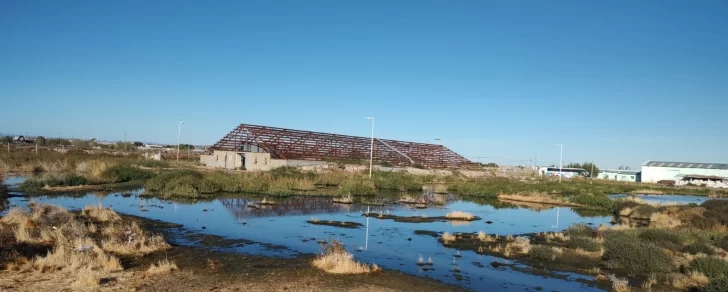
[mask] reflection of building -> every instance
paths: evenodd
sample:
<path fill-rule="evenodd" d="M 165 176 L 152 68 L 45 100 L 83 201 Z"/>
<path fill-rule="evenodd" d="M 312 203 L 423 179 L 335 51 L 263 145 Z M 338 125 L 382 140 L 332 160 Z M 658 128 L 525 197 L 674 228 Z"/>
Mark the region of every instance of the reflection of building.
<path fill-rule="evenodd" d="M 625 170 L 600 170 L 597 178 L 608 180 L 624 181 L 631 182 L 641 182 L 641 171 Z"/>
<path fill-rule="evenodd" d="M 330 198 L 300 197 L 293 197 L 278 201 L 275 205 L 261 205 L 257 202 L 261 200 L 241 199 L 221 199 L 222 204 L 239 219 L 254 217 L 264 217 L 288 215 L 312 215 L 348 211 L 357 207 L 357 205 L 352 205 L 334 204 Z"/>
<path fill-rule="evenodd" d="M 728 164 L 716 163 L 673 162 L 657 161 L 647 161 L 642 166 L 642 182 L 656 183 L 662 181 L 672 181 L 679 185 L 691 184 L 698 185 L 704 185 L 711 187 L 728 188 Z"/>

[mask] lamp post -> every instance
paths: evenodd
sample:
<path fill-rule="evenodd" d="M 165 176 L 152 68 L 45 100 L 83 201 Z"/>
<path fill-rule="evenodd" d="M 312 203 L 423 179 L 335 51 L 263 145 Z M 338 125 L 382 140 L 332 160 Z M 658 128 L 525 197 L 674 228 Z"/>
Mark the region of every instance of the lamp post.
<path fill-rule="evenodd" d="M 182 120 L 178 125 L 178 141 L 177 150 L 177 154 L 176 158 L 177 162 L 179 161 L 180 143 L 181 129 L 181 125 L 185 123 Z"/>
<path fill-rule="evenodd" d="M 191 142 L 191 133 L 188 133 L 188 156 L 189 156 L 191 152 L 191 148 L 193 148 Z"/>
<path fill-rule="evenodd" d="M 561 182 L 562 178 L 563 157 L 563 144 L 555 144 L 555 145 L 560 147 L 560 153 L 559 170 L 559 182 Z"/>
<path fill-rule="evenodd" d="M 372 121 L 371 137 L 370 152 L 370 159 L 369 176 L 370 180 L 372 177 L 373 157 L 373 152 L 374 132 L 374 117 L 366 117 L 366 119 L 368 119 Z"/>

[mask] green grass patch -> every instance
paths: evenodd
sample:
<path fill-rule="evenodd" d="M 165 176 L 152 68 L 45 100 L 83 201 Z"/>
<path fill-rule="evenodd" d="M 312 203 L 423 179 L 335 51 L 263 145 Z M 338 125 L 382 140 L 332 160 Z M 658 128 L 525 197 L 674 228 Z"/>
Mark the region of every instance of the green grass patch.
<path fill-rule="evenodd" d="M 592 237 L 594 233 L 595 230 L 593 228 L 586 224 L 573 224 L 564 231 L 564 234 L 569 236 L 572 237 Z"/>
<path fill-rule="evenodd" d="M 566 247 L 572 249 L 581 249 L 588 252 L 597 252 L 601 250 L 602 246 L 599 242 L 589 237 L 578 236 L 576 237 L 570 237 L 569 241 L 564 242 Z"/>
<path fill-rule="evenodd" d="M 532 246 L 528 254 L 531 259 L 536 260 L 542 262 L 548 262 L 553 261 L 561 254 L 557 253 L 552 247 L 540 245 L 536 245 Z"/>
<path fill-rule="evenodd" d="M 686 241 L 685 234 L 680 232 L 664 229 L 656 229 L 651 228 L 643 230 L 639 235 L 639 238 L 643 241 L 648 242 L 660 247 L 673 251 L 677 251 L 681 250 Z"/>
<path fill-rule="evenodd" d="M 688 272 L 699 272 L 705 274 L 709 279 L 725 278 L 728 274 L 728 261 L 713 257 L 699 257 L 692 260 L 684 269 Z"/>
<path fill-rule="evenodd" d="M 659 272 L 668 272 L 673 269 L 671 257 L 665 253 L 663 249 L 650 243 L 641 242 L 633 234 L 622 232 L 609 232 L 605 239 L 605 252 L 603 256 L 604 262 L 606 267 L 612 269 L 621 269 L 633 272 L 642 272 L 646 273 Z"/>
<path fill-rule="evenodd" d="M 696 242 L 683 247 L 682 251 L 691 254 L 695 255 L 700 253 L 708 255 L 712 255 L 716 254 L 714 248 L 710 245 L 706 243 L 702 242 Z"/>
<path fill-rule="evenodd" d="M 728 277 L 722 277 L 720 278 L 712 279 L 707 286 L 701 287 L 696 290 L 699 292 L 724 292 L 728 290 Z"/>

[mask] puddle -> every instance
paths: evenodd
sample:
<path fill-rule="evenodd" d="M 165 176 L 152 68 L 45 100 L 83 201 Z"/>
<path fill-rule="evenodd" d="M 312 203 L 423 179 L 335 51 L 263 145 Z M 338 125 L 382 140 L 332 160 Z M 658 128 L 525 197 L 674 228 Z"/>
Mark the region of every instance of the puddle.
<path fill-rule="evenodd" d="M 633 196 L 651 203 L 664 205 L 677 204 L 682 205 L 694 203 L 699 205 L 708 200 L 724 200 L 727 198 L 709 198 L 706 196 L 700 196 L 678 195 L 658 195 L 638 194 Z M 622 194 L 618 195 L 611 195 L 610 198 L 615 199 L 627 197 L 627 195 Z"/>
<path fill-rule="evenodd" d="M 491 291 L 495 288 L 503 289 L 534 290 L 537 286 L 546 291 L 602 291 L 578 281 L 594 279 L 590 276 L 567 273 L 554 273 L 548 276 L 527 273 L 528 266 L 500 258 L 447 248 L 438 243 L 437 239 L 425 234 L 415 234 L 415 230 L 426 230 L 434 232 L 477 232 L 481 230 L 489 234 L 512 235 L 545 231 L 560 231 L 574 223 L 608 224 L 612 217 L 604 216 L 583 217 L 570 208 L 526 208 L 510 205 L 477 203 L 460 200 L 451 201 L 442 206 L 420 209 L 401 204 L 378 206 L 333 203 L 330 198 L 308 197 L 291 197 L 273 205 L 260 205 L 260 197 L 232 197 L 200 202 L 180 202 L 140 197 L 142 189 L 114 193 L 87 193 L 70 196 L 58 195 L 35 196 L 35 202 L 61 205 L 69 209 L 80 209 L 87 205 L 99 204 L 114 208 L 117 212 L 184 225 L 177 232 L 192 232 L 223 237 L 210 244 L 217 249 L 267 256 L 290 257 L 303 253 L 319 253 L 321 241 L 336 239 L 342 241 L 358 260 L 376 264 L 384 268 L 435 279 L 479 291 Z M 483 219 L 470 222 L 463 221 L 420 223 L 409 223 L 363 216 L 366 212 L 388 214 L 396 216 L 442 216 L 451 211 L 468 212 Z M 309 220 L 350 222 L 363 224 L 357 228 L 309 224 Z M 178 244 L 206 246 L 209 239 L 175 236 L 172 240 L 179 240 Z M 11 206 L 26 206 L 29 201 L 23 197 L 13 197 L 8 199 Z M 426 259 L 432 258 L 433 265 L 417 266 L 417 260 L 420 255 Z M 510 266 L 493 267 L 493 261 L 508 262 Z"/>

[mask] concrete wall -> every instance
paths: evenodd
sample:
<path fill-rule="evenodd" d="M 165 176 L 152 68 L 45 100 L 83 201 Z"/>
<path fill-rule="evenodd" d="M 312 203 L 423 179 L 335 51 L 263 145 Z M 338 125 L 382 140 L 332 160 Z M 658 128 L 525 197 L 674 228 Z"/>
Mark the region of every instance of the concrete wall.
<path fill-rule="evenodd" d="M 270 167 L 270 169 L 272 169 L 280 167 L 287 166 L 287 161 L 283 159 L 271 159 L 269 163 Z"/>
<path fill-rule="evenodd" d="M 306 166 L 313 166 L 324 165 L 328 163 L 324 161 L 299 160 L 286 160 L 286 165 L 289 166 L 297 167 Z"/>
<path fill-rule="evenodd" d="M 219 168 L 232 169 L 236 169 L 242 167 L 242 158 L 240 152 L 226 151 L 219 151 L 215 150 L 211 155 L 200 155 L 200 163 L 204 165 Z"/>
<path fill-rule="evenodd" d="M 661 180 L 672 180 L 677 181 L 681 180 L 681 175 L 700 175 L 709 176 L 728 177 L 728 170 L 718 169 L 690 168 L 661 167 L 650 166 L 642 166 L 642 181 L 644 182 L 655 183 Z"/>
<path fill-rule="evenodd" d="M 243 153 L 245 160 L 245 169 L 249 171 L 266 171 L 271 169 L 270 164 L 270 154 L 261 152 L 257 153 L 251 152 L 245 152 Z"/>

